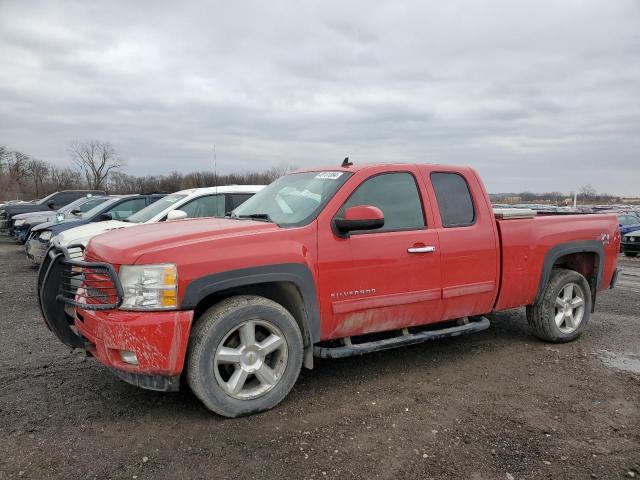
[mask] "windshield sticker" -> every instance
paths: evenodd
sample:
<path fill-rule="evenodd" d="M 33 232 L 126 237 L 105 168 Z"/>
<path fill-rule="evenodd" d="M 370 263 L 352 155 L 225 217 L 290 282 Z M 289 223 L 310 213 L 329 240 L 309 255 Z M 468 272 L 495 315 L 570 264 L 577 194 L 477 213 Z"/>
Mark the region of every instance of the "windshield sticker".
<path fill-rule="evenodd" d="M 344 172 L 329 171 L 327 172 L 322 172 L 318 174 L 315 178 L 318 179 L 328 179 L 333 180 L 337 179 L 341 176 L 342 176 Z"/>

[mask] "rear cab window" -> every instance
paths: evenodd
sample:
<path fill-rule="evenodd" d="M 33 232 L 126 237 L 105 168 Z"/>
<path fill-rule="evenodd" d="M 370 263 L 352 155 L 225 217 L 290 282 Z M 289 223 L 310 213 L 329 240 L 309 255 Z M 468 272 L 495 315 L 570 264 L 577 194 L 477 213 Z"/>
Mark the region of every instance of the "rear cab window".
<path fill-rule="evenodd" d="M 476 214 L 474 204 L 468 184 L 464 177 L 458 173 L 452 172 L 433 172 L 430 176 L 435 193 L 442 222 L 444 228 L 464 227 L 473 225 L 476 220 Z"/>

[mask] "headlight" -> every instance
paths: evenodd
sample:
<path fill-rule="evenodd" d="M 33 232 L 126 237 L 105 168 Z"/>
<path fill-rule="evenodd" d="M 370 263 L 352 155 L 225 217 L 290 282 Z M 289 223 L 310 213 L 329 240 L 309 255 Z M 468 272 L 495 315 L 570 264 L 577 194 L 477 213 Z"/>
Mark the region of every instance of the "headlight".
<path fill-rule="evenodd" d="M 39 236 L 39 239 L 43 241 L 48 241 L 50 240 L 52 236 L 52 232 L 48 230 L 44 230 L 46 231 L 42 231 Z"/>
<path fill-rule="evenodd" d="M 24 225 L 26 223 L 26 219 L 19 219 L 15 221 L 14 226 L 16 226 L 16 227 Z"/>
<path fill-rule="evenodd" d="M 635 242 L 636 238 L 632 236 L 630 237 L 628 237 L 628 241 L 631 242 Z"/>
<path fill-rule="evenodd" d="M 123 288 L 124 296 L 122 304 L 120 308 L 132 310 L 154 310 L 175 309 L 177 305 L 177 270 L 175 264 L 161 264 L 157 265 L 125 265 L 120 268 L 119 278 Z"/>

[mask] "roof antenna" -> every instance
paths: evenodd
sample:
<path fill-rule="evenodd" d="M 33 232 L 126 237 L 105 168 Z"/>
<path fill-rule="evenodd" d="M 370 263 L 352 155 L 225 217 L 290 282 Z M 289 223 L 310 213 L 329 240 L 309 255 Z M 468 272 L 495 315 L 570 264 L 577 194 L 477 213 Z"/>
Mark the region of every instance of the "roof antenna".
<path fill-rule="evenodd" d="M 354 165 L 352 164 L 354 163 L 349 161 L 349 157 L 345 157 L 342 163 L 341 167 L 348 167 Z"/>
<path fill-rule="evenodd" d="M 214 142 L 213 149 L 214 171 L 214 185 L 217 189 L 218 185 L 217 166 L 216 146 Z"/>

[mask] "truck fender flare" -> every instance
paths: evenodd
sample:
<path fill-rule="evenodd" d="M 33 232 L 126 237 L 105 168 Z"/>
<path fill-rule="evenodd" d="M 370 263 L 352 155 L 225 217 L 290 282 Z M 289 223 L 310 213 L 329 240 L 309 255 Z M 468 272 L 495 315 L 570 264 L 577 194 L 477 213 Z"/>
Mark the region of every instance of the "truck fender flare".
<path fill-rule="evenodd" d="M 187 285 L 181 305 L 181 309 L 195 309 L 200 301 L 215 293 L 233 288 L 261 284 L 277 282 L 289 282 L 295 285 L 300 292 L 305 309 L 305 316 L 304 320 L 308 329 L 310 345 L 320 340 L 320 316 L 315 283 L 312 273 L 306 265 L 297 263 L 287 263 L 261 266 L 227 271 L 209 275 L 195 279 Z"/>
<path fill-rule="evenodd" d="M 550 278 L 553 266 L 558 259 L 569 254 L 582 253 L 594 253 L 596 258 L 597 267 L 596 274 L 596 278 L 592 293 L 595 294 L 599 287 L 603 275 L 605 254 L 603 245 L 601 241 L 593 240 L 578 241 L 559 244 L 549 249 L 545 255 L 542 272 L 536 297 L 533 303 L 538 303 L 541 301 Z"/>

